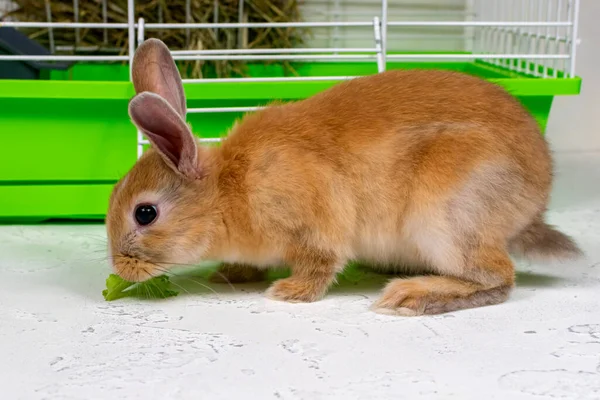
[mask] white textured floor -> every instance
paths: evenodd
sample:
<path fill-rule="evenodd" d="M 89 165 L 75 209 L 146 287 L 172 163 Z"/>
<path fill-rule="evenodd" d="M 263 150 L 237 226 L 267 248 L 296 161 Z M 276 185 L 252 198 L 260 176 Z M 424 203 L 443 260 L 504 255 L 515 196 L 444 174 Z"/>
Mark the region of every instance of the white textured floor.
<path fill-rule="evenodd" d="M 350 271 L 322 302 L 307 305 L 285 304 L 266 300 L 261 293 L 267 284 L 237 286 L 235 292 L 228 285 L 211 285 L 216 293 L 203 287 L 206 269 L 197 271 L 193 277 L 174 280 L 191 292 L 165 301 L 124 300 L 108 303 L 100 296 L 109 270 L 104 259 L 105 236 L 103 225 L 39 226 L 0 226 L 0 399 L 320 399 L 423 399 L 444 398 L 471 399 L 600 399 L 600 155 L 558 155 L 558 175 L 549 219 L 578 240 L 587 253 L 587 259 L 566 265 L 519 265 L 518 289 L 506 304 L 431 317 L 405 318 L 376 315 L 368 310 L 386 278 L 356 270 Z"/>

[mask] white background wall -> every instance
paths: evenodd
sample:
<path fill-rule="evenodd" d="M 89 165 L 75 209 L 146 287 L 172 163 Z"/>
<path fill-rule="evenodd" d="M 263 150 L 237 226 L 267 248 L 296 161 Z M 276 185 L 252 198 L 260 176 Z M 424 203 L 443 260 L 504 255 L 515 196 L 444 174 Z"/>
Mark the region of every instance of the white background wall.
<path fill-rule="evenodd" d="M 548 137 L 555 151 L 600 151 L 600 13 L 600 0 L 580 0 L 581 12 L 579 22 L 579 36 L 582 42 L 578 48 L 576 73 L 583 78 L 582 93 L 578 96 L 560 96 L 556 98 L 550 116 L 548 131 Z"/>

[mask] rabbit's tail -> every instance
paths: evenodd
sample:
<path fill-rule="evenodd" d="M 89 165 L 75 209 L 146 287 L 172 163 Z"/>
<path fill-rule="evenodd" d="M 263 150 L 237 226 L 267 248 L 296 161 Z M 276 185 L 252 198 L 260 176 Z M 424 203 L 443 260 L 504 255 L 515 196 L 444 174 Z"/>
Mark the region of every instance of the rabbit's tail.
<path fill-rule="evenodd" d="M 583 252 L 571 237 L 559 231 L 545 222 L 542 215 L 538 216 L 524 229 L 509 241 L 509 252 L 514 255 L 533 260 L 561 260 L 574 259 L 583 255 Z"/>

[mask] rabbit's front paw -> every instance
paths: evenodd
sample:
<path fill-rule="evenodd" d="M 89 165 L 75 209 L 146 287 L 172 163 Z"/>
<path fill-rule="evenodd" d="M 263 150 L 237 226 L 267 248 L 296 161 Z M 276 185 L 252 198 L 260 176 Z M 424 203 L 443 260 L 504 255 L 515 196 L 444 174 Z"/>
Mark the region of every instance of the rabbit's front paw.
<path fill-rule="evenodd" d="M 327 285 L 323 285 L 323 283 L 319 281 L 291 277 L 275 281 L 267 291 L 266 296 L 274 300 L 298 303 L 301 302 L 313 302 L 322 298 L 327 290 Z"/>

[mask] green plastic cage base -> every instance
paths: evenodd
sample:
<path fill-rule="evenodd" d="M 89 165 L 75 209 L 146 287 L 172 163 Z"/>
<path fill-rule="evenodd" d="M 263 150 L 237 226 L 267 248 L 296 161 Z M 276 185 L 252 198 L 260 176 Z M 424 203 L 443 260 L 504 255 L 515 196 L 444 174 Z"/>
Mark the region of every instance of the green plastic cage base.
<path fill-rule="evenodd" d="M 0 222 L 33 221 L 61 218 L 102 220 L 105 216 L 110 193 L 115 182 L 129 170 L 136 160 L 137 134 L 127 115 L 127 103 L 134 93 L 126 64 L 78 64 L 67 71 L 54 71 L 47 80 L 27 81 L 0 80 L 0 133 L 3 153 L 0 159 Z M 462 62 L 434 63 L 404 63 L 388 62 L 387 69 L 406 69 L 410 68 L 455 70 L 475 75 L 503 86 L 529 110 L 544 132 L 554 96 L 580 94 L 580 78 L 533 78 L 482 63 Z M 303 99 L 330 87 L 340 81 L 295 81 L 291 82 L 247 82 L 239 83 L 217 82 L 184 85 L 189 107 L 220 107 L 264 105 L 275 100 L 291 101 Z M 292 65 L 300 76 L 358 76 L 377 73 L 375 63 L 350 63 L 319 62 Z M 207 138 L 222 137 L 242 113 L 188 114 L 194 132 Z M 286 73 L 281 65 L 249 65 L 250 76 L 282 76 Z"/>

